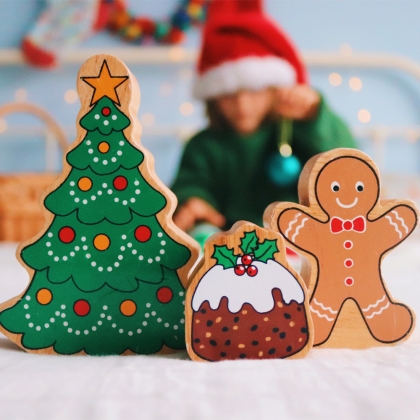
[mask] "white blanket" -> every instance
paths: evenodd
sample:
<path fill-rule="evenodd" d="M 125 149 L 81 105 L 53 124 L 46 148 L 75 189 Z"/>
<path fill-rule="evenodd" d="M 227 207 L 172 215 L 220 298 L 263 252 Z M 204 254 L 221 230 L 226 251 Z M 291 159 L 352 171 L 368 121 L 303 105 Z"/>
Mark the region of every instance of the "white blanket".
<path fill-rule="evenodd" d="M 191 362 L 185 352 L 170 356 L 85 357 L 69 356 L 39 356 L 25 353 L 0 334 L 0 419 L 193 419 L 242 419 L 420 419 L 420 334 L 417 330 L 406 343 L 392 347 L 363 350 L 314 350 L 303 360 L 242 361 L 213 363 Z M 395 298 L 407 304 L 420 314 L 420 237 L 409 240 L 391 253 L 384 261 L 384 274 L 389 289 Z M 14 258 L 15 245 L 2 244 L 0 248 L 0 302 L 21 293 L 29 280 L 26 272 Z"/>

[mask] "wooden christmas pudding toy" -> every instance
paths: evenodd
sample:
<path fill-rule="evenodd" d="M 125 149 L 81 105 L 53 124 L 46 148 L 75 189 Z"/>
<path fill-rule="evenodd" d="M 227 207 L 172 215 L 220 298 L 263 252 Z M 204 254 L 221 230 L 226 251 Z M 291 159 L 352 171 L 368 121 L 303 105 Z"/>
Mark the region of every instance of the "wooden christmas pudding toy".
<path fill-rule="evenodd" d="M 294 357 L 304 357 L 312 346 L 313 332 L 306 289 L 301 277 L 287 264 L 284 241 L 278 233 L 247 222 L 237 222 L 230 231 L 216 234 L 209 238 L 205 244 L 203 258 L 187 291 L 186 308 L 186 337 L 188 353 L 193 360 L 215 361 L 241 359 L 268 359 Z"/>
<path fill-rule="evenodd" d="M 413 310 L 392 298 L 381 275 L 381 264 L 385 256 L 412 233 L 417 224 L 418 210 L 415 204 L 408 200 L 380 200 L 380 178 L 378 169 L 370 157 L 360 151 L 352 149 L 336 149 L 313 157 L 307 162 L 299 180 L 299 205 L 294 203 L 275 203 L 268 207 L 264 216 L 265 224 L 280 232 L 292 247 L 308 258 L 302 274 L 310 292 L 310 307 L 314 324 L 314 346 L 360 348 L 397 343 L 408 338 L 414 329 L 415 317 Z"/>
<path fill-rule="evenodd" d="M 184 331 L 184 291 L 190 270 L 198 257 L 198 245 L 172 223 L 172 216 L 177 199 L 159 180 L 154 172 L 152 156 L 140 145 L 140 126 L 136 116 L 139 104 L 140 92 L 135 78 L 124 64 L 113 56 L 99 55 L 88 60 L 81 68 L 77 83 L 81 104 L 77 125 L 78 135 L 67 154 L 62 174 L 52 186 L 44 201 L 46 222 L 44 231 L 18 248 L 17 257 L 32 277 L 26 292 L 0 306 L 0 331 L 27 351 L 43 353 L 107 355 L 130 352 L 148 354 L 185 348 Z"/>

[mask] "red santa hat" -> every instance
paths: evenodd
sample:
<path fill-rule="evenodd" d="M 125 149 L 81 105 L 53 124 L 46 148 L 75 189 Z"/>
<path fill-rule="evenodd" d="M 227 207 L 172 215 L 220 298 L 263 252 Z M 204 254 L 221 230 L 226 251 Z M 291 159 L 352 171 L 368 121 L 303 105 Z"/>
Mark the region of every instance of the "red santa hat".
<path fill-rule="evenodd" d="M 297 83 L 307 83 L 307 72 L 296 48 L 286 33 L 266 16 L 262 9 L 262 0 L 212 0 L 209 7 L 207 21 L 203 33 L 202 47 L 198 65 L 198 72 L 194 86 L 194 96 L 198 99 L 209 99 L 225 94 L 233 93 L 242 89 L 258 90 L 271 86 L 291 86 Z"/>

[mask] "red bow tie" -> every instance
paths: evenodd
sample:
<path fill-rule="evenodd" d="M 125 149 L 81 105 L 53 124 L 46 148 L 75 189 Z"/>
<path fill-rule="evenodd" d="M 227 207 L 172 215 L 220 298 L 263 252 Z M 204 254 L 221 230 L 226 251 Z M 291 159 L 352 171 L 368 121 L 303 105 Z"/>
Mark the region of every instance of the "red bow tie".
<path fill-rule="evenodd" d="M 351 220 L 344 220 L 338 217 L 332 217 L 330 224 L 330 228 L 332 233 L 339 233 L 343 231 L 350 231 L 352 230 L 356 232 L 361 233 L 365 231 L 366 225 L 365 219 L 363 216 L 359 216 Z"/>

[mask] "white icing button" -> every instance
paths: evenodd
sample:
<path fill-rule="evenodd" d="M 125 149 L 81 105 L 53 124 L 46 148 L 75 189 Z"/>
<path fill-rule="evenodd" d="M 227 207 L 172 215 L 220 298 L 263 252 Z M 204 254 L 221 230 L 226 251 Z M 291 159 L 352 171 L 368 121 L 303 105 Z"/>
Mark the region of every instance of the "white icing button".
<path fill-rule="evenodd" d="M 344 262 L 344 266 L 347 268 L 349 268 L 353 267 L 354 263 L 352 259 L 346 259 Z"/>
<path fill-rule="evenodd" d="M 354 283 L 354 279 L 351 277 L 347 277 L 344 281 L 345 285 L 348 286 L 352 286 Z"/>

